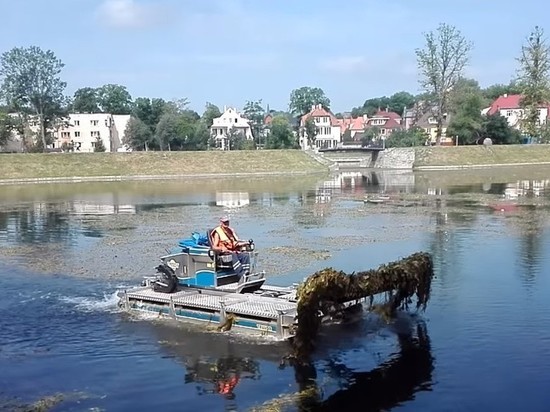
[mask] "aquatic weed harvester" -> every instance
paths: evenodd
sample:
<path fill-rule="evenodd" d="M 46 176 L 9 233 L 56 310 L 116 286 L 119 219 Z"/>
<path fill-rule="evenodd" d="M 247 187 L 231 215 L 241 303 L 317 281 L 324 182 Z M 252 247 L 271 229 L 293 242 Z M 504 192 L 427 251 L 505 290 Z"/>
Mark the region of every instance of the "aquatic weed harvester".
<path fill-rule="evenodd" d="M 283 287 L 266 284 L 265 272 L 256 270 L 256 253 L 253 241 L 249 241 L 241 253 L 250 254 L 250 272 L 240 277 L 233 268 L 230 255 L 214 251 L 210 246 L 210 230 L 203 236 L 195 232 L 190 238 L 181 240 L 176 248 L 162 257 L 154 275 L 145 277 L 142 285 L 119 293 L 119 306 L 129 312 L 145 312 L 180 321 L 196 322 L 214 325 L 218 331 L 236 330 L 282 340 L 291 340 L 295 358 L 304 358 L 313 351 L 316 337 L 323 323 L 339 321 L 362 309 L 365 303 L 373 310 L 385 317 L 392 317 L 398 309 L 408 309 L 416 297 L 416 308 L 424 309 L 429 299 L 431 283 L 434 274 L 431 255 L 420 252 L 370 270 L 349 274 L 328 267 L 309 276 L 302 283 Z"/>

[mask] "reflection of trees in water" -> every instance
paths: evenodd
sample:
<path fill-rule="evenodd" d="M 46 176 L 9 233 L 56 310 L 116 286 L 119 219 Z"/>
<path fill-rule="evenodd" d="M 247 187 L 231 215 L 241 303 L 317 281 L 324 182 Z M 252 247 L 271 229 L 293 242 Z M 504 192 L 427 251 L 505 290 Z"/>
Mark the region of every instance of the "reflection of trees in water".
<path fill-rule="evenodd" d="M 58 205 L 52 204 L 40 204 L 31 209 L 4 212 L 0 212 L 0 230 L 13 233 L 15 243 L 29 244 L 48 243 L 52 242 L 61 243 L 70 243 L 72 239 L 76 235 L 65 212 L 58 210 Z"/>
<path fill-rule="evenodd" d="M 415 333 L 398 333 L 399 352 L 390 359 L 371 371 L 365 372 L 356 372 L 341 364 L 334 363 L 329 366 L 333 369 L 332 373 L 340 376 L 344 376 L 347 383 L 346 387 L 337 391 L 322 401 L 316 386 L 316 371 L 310 364 L 296 369 L 296 377 L 302 391 L 311 395 L 299 398 L 299 410 L 318 411 L 336 411 L 354 410 L 371 411 L 388 410 L 406 401 L 414 399 L 415 392 L 431 390 L 434 363 L 429 336 L 424 323 L 417 323 Z"/>
<path fill-rule="evenodd" d="M 326 196 L 321 194 L 321 195 L 316 191 L 302 192 L 298 199 L 298 206 L 293 209 L 293 219 L 297 225 L 307 228 L 317 227 L 321 227 L 325 224 L 327 216 L 330 210 L 330 199 L 327 200 Z"/>
<path fill-rule="evenodd" d="M 535 207 L 529 207 L 527 211 L 519 216 L 519 240 L 520 244 L 519 251 L 519 263 L 521 270 L 522 279 L 525 285 L 531 285 L 534 283 L 536 276 L 541 270 L 541 258 L 543 254 L 543 246 L 544 242 L 543 238 L 544 230 L 544 217 L 537 211 Z"/>

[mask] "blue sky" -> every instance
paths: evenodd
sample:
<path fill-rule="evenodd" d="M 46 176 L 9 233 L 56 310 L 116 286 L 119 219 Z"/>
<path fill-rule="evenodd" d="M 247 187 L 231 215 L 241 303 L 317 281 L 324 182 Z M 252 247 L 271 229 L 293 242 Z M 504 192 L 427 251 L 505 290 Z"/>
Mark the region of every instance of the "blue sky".
<path fill-rule="evenodd" d="M 2 2 L 2 23 L 0 27 L 0 51 L 7 51 L 13 47 L 34 45 L 53 50 L 66 65 L 62 76 L 68 82 L 67 95 L 81 87 L 115 83 L 126 85 L 133 97 L 189 98 L 193 109 L 202 112 L 205 102 L 242 107 L 246 100 L 261 99 L 272 108 L 287 109 L 291 89 L 303 86 L 321 86 L 332 102 L 333 112 L 344 111 L 362 104 L 366 98 L 388 95 L 401 90 L 419 93 L 414 50 L 423 44 L 422 33 L 435 29 L 441 21 L 454 25 L 475 44 L 467 75 L 475 78 L 484 86 L 499 82 L 507 83 L 515 74 L 516 60 L 525 37 L 537 23 L 549 32 L 546 0 L 501 1 L 459 0 L 450 1 L 420 0 L 314 0 L 23 0 Z"/>

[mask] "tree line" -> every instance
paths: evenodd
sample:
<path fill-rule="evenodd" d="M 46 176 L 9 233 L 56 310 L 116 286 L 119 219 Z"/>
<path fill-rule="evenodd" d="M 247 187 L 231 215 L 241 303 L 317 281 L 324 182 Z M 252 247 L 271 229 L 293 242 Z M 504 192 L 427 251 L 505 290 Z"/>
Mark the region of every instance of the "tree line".
<path fill-rule="evenodd" d="M 221 115 L 220 108 L 208 102 L 202 114 L 190 109 L 188 99 L 169 101 L 159 98 L 139 97 L 134 100 L 124 85 L 108 84 L 96 88 L 88 87 L 79 88 L 71 97 L 65 95 L 66 84 L 60 76 L 65 64 L 51 51 L 32 46 L 27 48 L 14 48 L 0 55 L 0 146 L 6 143 L 15 129 L 21 136 L 29 136 L 29 125 L 31 121 L 38 125 L 39 132 L 36 139 L 30 138 L 23 143 L 31 150 L 44 150 L 53 140 L 52 132 L 65 124 L 68 113 L 103 113 L 132 115 L 125 133 L 125 144 L 136 150 L 205 150 L 216 147 L 209 130 L 215 118 Z M 550 50 L 542 28 L 536 26 L 522 47 L 518 59 L 518 76 L 508 84 L 496 84 L 482 89 L 476 80 L 463 77 L 473 46 L 454 25 L 442 24 L 433 31 L 424 34 L 424 45 L 416 50 L 419 82 L 423 92 L 416 96 L 403 90 L 392 95 L 367 99 L 362 106 L 352 108 L 350 114 L 338 113 L 336 117 L 372 115 L 377 111 L 386 109 L 402 115 L 407 108 L 418 116 L 429 111 L 436 120 L 438 145 L 444 130 L 445 116 L 451 115 L 446 134 L 458 138 L 461 144 L 473 144 L 488 136 L 496 143 L 518 143 L 522 137 L 516 129 L 511 128 L 505 118 L 497 115 L 483 116 L 481 110 L 502 94 L 522 94 L 521 107 L 525 114 L 521 122 L 522 129 L 529 136 L 543 142 L 550 142 L 549 125 L 540 122 L 538 109 L 550 100 Z M 264 107 L 261 100 L 245 102 L 242 115 L 249 120 L 254 139 L 250 141 L 236 131 L 229 135 L 231 149 L 274 148 L 298 148 L 298 126 L 300 117 L 309 112 L 312 106 L 320 104 L 330 111 L 330 100 L 321 88 L 305 86 L 291 91 L 288 110 L 278 111 Z M 414 128 L 408 131 L 396 131 L 388 141 L 388 145 L 415 145 L 422 141 L 423 131 Z M 312 143 L 316 134 L 315 125 L 311 122 L 305 126 L 305 133 Z M 272 118 L 266 125 L 266 115 Z"/>

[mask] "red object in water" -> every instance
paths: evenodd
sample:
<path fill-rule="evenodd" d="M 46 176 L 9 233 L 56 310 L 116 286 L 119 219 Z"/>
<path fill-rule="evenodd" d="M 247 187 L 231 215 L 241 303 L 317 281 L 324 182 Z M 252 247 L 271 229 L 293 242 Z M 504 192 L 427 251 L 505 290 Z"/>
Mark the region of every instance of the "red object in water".
<path fill-rule="evenodd" d="M 489 207 L 496 211 L 503 212 L 509 212 L 516 211 L 518 208 L 517 204 L 511 203 L 499 203 L 495 204 L 490 204 Z"/>

